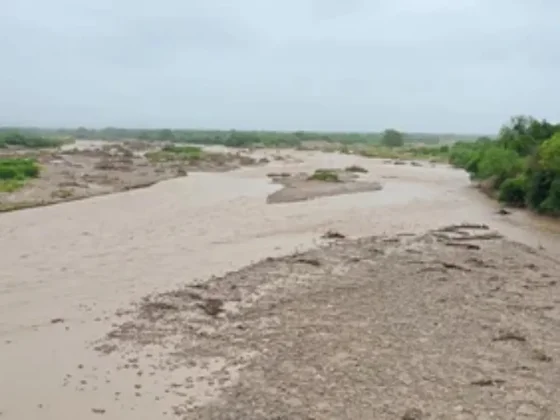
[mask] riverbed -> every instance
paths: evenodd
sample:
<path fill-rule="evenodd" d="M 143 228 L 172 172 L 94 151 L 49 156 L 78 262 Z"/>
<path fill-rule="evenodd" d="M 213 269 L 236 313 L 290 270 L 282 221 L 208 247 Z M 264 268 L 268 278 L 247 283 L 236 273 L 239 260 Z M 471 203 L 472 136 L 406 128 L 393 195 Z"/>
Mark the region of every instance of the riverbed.
<path fill-rule="evenodd" d="M 315 152 L 281 151 L 302 161 L 272 160 L 268 166 L 245 168 L 228 173 L 194 173 L 144 189 L 0 215 L 1 272 L 0 277 L 0 412 L 5 419 L 59 419 L 64 418 L 149 419 L 168 418 L 163 414 L 181 395 L 161 395 L 156 377 L 140 381 L 138 372 L 120 368 L 120 361 L 93 349 L 92 344 L 120 322 L 117 312 L 151 293 L 162 292 L 224 274 L 263 259 L 309 249 L 325 242 L 320 236 L 331 229 L 352 237 L 419 233 L 445 225 L 464 222 L 487 224 L 510 239 L 527 244 L 554 258 L 560 255 L 560 236 L 557 224 L 519 212 L 504 217 L 496 213 L 498 206 L 473 189 L 466 174 L 443 165 L 395 165 L 356 156 Z M 382 182 L 382 191 L 333 196 L 298 203 L 266 204 L 266 197 L 281 187 L 271 183 L 265 174 L 280 171 L 308 172 L 324 167 L 342 168 L 356 164 L 369 170 L 362 179 Z M 170 380 L 181 371 L 160 374 Z M 258 151 L 263 156 L 274 152 Z"/>

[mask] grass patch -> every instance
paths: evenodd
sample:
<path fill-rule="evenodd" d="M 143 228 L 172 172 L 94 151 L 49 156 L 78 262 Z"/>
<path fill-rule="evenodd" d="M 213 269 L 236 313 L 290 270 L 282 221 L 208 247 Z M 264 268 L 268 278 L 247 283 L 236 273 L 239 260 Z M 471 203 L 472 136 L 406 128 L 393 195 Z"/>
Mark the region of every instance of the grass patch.
<path fill-rule="evenodd" d="M 193 146 L 167 146 L 158 151 L 146 153 L 146 157 L 149 161 L 154 162 L 186 161 L 194 161 L 202 159 L 204 155 L 203 149 Z"/>
<path fill-rule="evenodd" d="M 312 181 L 333 182 L 341 182 L 341 181 L 338 175 L 335 171 L 326 169 L 317 169 L 312 175 L 308 177 L 308 180 Z"/>
<path fill-rule="evenodd" d="M 346 172 L 359 173 L 367 173 L 368 171 L 368 170 L 362 167 L 355 165 L 353 165 L 346 168 L 345 169 Z"/>
<path fill-rule="evenodd" d="M 20 189 L 24 186 L 24 181 L 16 180 L 0 180 L 0 192 L 5 192 L 9 193 L 14 192 Z"/>
<path fill-rule="evenodd" d="M 8 159 L 0 159 L 0 192 L 12 192 L 16 191 L 24 186 L 25 182 L 29 179 L 38 177 L 40 169 L 36 162 L 30 159 L 14 158 L 10 158 Z"/>

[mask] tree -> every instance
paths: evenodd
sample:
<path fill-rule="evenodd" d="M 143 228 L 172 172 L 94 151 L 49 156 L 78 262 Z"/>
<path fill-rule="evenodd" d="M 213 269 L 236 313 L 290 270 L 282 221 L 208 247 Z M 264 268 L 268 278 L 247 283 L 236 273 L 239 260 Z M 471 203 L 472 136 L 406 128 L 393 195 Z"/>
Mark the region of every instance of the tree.
<path fill-rule="evenodd" d="M 256 133 L 250 132 L 241 132 L 233 130 L 230 133 L 229 137 L 225 140 L 224 145 L 231 147 L 247 147 L 254 144 L 260 143 L 261 141 L 259 137 Z"/>
<path fill-rule="evenodd" d="M 388 147 L 400 147 L 404 145 L 404 137 L 402 133 L 396 130 L 392 129 L 388 129 L 383 132 L 381 144 Z"/>
<path fill-rule="evenodd" d="M 172 130 L 168 129 L 162 129 L 158 132 L 157 136 L 159 140 L 164 141 L 173 141 L 175 140 L 175 136 Z"/>
<path fill-rule="evenodd" d="M 539 150 L 538 155 L 540 159 L 540 164 L 543 169 L 553 172 L 556 174 L 560 175 L 560 133 L 556 133 L 549 139 L 543 142 Z"/>

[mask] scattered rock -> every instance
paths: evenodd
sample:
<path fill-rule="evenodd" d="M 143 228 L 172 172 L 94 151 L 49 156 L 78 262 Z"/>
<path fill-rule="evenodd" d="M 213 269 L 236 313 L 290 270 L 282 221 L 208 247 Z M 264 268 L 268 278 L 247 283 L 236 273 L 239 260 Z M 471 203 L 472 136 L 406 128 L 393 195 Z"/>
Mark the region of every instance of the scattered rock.
<path fill-rule="evenodd" d="M 297 263 L 299 263 L 311 265 L 317 267 L 318 267 L 322 264 L 321 263 L 317 258 L 309 258 L 303 257 L 299 257 L 295 259 L 296 264 Z"/>
<path fill-rule="evenodd" d="M 435 230 L 435 231 L 442 232 L 454 232 L 460 230 L 468 229 L 477 230 L 489 230 L 489 226 L 485 224 L 484 224 L 483 224 L 461 223 L 463 224 L 456 224 L 443 227 Z"/>
<path fill-rule="evenodd" d="M 92 408 L 92 413 L 97 414 L 105 414 L 106 412 L 106 410 L 105 409 L 97 408 Z"/>
<path fill-rule="evenodd" d="M 50 320 L 51 324 L 56 324 L 63 323 L 66 321 L 62 318 L 55 318 Z"/>
<path fill-rule="evenodd" d="M 98 346 L 94 347 L 94 350 L 98 351 L 105 354 L 110 354 L 117 350 L 118 349 L 117 345 L 105 343 Z"/>
<path fill-rule="evenodd" d="M 525 342 L 528 340 L 525 336 L 520 333 L 516 331 L 502 331 L 504 332 L 500 332 L 497 336 L 492 339 L 492 341 L 512 341 Z"/>
<path fill-rule="evenodd" d="M 532 358 L 535 360 L 543 362 L 550 362 L 552 361 L 552 357 L 548 355 L 541 349 L 534 349 L 532 353 Z"/>
<path fill-rule="evenodd" d="M 445 244 L 446 246 L 464 248 L 464 249 L 473 250 L 479 250 L 482 248 L 478 245 L 474 244 L 463 243 L 451 242 L 446 242 Z"/>
<path fill-rule="evenodd" d="M 505 383 L 505 381 L 500 379 L 479 379 L 481 380 L 472 381 L 471 384 L 472 385 L 484 387 L 491 386 L 498 386 Z"/>
<path fill-rule="evenodd" d="M 174 311 L 178 310 L 178 306 L 165 302 L 150 302 L 143 305 L 143 309 L 147 311 Z"/>
<path fill-rule="evenodd" d="M 472 270 L 454 263 L 442 262 L 441 263 L 444 268 L 457 270 L 461 271 L 465 271 L 467 272 Z"/>
<path fill-rule="evenodd" d="M 496 214 L 503 215 L 510 215 L 511 213 L 511 212 L 504 208 L 502 208 L 496 212 L 498 213 Z"/>
<path fill-rule="evenodd" d="M 323 233 L 322 238 L 327 239 L 343 239 L 347 237 L 343 234 L 339 232 L 333 230 L 328 230 L 324 235 Z"/>
<path fill-rule="evenodd" d="M 423 418 L 423 414 L 421 410 L 416 408 L 410 408 L 412 409 L 407 409 L 403 416 L 402 415 L 402 420 L 420 420 Z"/>
<path fill-rule="evenodd" d="M 204 302 L 197 305 L 202 308 L 206 314 L 212 316 L 216 316 L 225 310 L 223 308 L 224 303 L 222 299 L 214 298 L 208 298 L 204 300 Z"/>
<path fill-rule="evenodd" d="M 346 167 L 345 170 L 346 172 L 361 173 L 367 173 L 368 171 L 368 170 L 362 167 L 355 165 L 351 165 L 353 166 Z"/>

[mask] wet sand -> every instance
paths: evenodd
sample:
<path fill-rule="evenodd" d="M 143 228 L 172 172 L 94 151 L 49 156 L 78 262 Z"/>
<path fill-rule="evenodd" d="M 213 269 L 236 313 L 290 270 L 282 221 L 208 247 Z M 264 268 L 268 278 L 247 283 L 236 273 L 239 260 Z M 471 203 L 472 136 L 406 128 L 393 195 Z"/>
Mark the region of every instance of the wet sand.
<path fill-rule="evenodd" d="M 227 174 L 199 173 L 161 183 L 151 188 L 0 215 L 0 239 L 3 271 L 0 281 L 0 306 L 3 312 L 0 328 L 0 410 L 4 419 L 57 419 L 64 418 L 144 419 L 174 418 L 173 406 L 183 411 L 186 399 L 194 406 L 218 404 L 219 388 L 234 382 L 255 356 L 251 347 L 245 354 L 231 354 L 236 364 L 225 363 L 223 355 L 211 354 L 191 365 L 178 355 L 174 346 L 130 342 L 130 346 L 104 347 L 106 333 L 121 329 L 123 322 L 138 320 L 130 305 L 155 292 L 165 292 L 225 274 L 264 259 L 309 249 L 326 241 L 319 237 L 330 228 L 350 236 L 395 235 L 401 232 L 419 234 L 442 225 L 464 222 L 486 223 L 509 238 L 539 248 L 542 255 L 560 253 L 558 234 L 544 228 L 522 213 L 504 217 L 495 214 L 495 205 L 470 188 L 466 174 L 440 166 L 434 168 L 384 165 L 379 161 L 351 156 L 303 152 L 291 152 L 305 163 L 275 161 L 265 167 L 241 169 Z M 384 183 L 381 191 L 322 198 L 305 202 L 268 205 L 265 198 L 280 188 L 265 177 L 267 172 L 310 171 L 322 167 L 344 167 L 355 164 L 369 169 L 365 179 Z M 175 384 L 183 384 L 188 377 L 199 385 L 186 389 Z M 199 411 L 200 418 L 226 418 Z M 213 382 L 201 377 L 210 374 L 220 376 Z"/>

